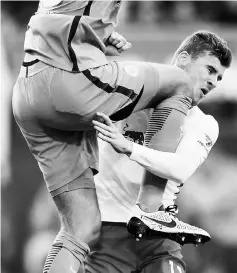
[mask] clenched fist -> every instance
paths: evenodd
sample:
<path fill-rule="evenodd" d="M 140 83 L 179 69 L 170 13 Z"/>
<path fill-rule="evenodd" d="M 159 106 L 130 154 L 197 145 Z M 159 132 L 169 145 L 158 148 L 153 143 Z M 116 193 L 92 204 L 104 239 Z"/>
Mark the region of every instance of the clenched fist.
<path fill-rule="evenodd" d="M 132 44 L 126 40 L 123 36 L 114 31 L 113 31 L 109 38 L 108 37 L 107 44 L 107 50 L 106 55 L 118 55 L 123 52 L 127 50 L 132 47 Z"/>

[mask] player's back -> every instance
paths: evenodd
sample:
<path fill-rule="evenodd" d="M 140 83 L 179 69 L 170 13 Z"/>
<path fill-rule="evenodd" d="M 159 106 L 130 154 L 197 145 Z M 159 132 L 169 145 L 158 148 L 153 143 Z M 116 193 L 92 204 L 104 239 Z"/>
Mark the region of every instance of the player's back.
<path fill-rule="evenodd" d="M 65 1 L 53 0 L 51 1 L 40 1 L 38 10 L 35 15 L 31 17 L 26 34 L 24 47 L 26 53 L 30 53 L 26 57 L 25 61 L 32 61 L 32 54 L 34 59 L 38 59 L 43 62 L 68 71 L 78 72 L 86 69 L 100 66 L 108 63 L 104 53 L 106 48 L 105 44 L 108 37 L 109 37 L 117 23 L 117 19 L 120 6 L 120 1 Z"/>

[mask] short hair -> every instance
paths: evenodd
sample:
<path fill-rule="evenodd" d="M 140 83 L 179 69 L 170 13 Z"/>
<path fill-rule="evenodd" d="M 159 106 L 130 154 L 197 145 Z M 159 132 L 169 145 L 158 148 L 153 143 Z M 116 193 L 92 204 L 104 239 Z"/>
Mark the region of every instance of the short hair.
<path fill-rule="evenodd" d="M 196 59 L 207 52 L 211 55 L 216 56 L 219 60 L 222 66 L 226 67 L 227 69 L 230 65 L 232 60 L 232 53 L 228 46 L 227 47 L 227 42 L 214 33 L 208 31 L 204 31 L 200 30 L 185 38 L 184 40 L 176 51 L 174 55 L 172 60 L 172 64 L 175 62 L 179 54 L 183 51 L 187 51 L 188 55 L 189 53 L 193 59 Z"/>

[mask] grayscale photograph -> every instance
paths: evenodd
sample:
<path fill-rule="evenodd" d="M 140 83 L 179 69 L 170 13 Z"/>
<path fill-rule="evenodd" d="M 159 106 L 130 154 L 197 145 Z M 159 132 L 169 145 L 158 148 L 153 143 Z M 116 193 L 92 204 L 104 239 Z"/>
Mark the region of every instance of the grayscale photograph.
<path fill-rule="evenodd" d="M 235 273 L 237 266 L 237 1 L 198 1 L 62 0 L 17 1 L 6 0 L 0 2 L 1 6 L 1 273 Z"/>

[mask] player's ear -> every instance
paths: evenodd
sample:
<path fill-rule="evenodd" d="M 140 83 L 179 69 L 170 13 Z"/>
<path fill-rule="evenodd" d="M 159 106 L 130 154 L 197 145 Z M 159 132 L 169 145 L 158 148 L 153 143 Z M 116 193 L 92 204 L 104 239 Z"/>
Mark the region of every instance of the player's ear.
<path fill-rule="evenodd" d="M 191 61 L 191 57 L 187 51 L 183 51 L 178 55 L 177 60 L 178 66 L 183 69 L 185 69 Z"/>

